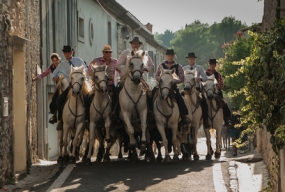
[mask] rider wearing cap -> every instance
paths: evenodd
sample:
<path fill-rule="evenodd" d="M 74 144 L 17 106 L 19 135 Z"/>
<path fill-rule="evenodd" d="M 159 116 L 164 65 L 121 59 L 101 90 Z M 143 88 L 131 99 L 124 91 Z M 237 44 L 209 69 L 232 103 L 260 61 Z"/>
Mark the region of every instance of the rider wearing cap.
<path fill-rule="evenodd" d="M 215 70 L 217 62 L 216 59 L 211 59 L 207 62 L 209 63 L 209 67 L 206 71 L 206 74 L 209 76 L 213 74 L 214 74 L 216 81 L 217 79 L 218 85 L 217 84 L 218 92 L 219 99 L 220 97 L 221 99 L 223 111 L 223 115 L 225 124 L 225 126 L 229 126 L 229 125 L 228 121 L 231 116 L 231 113 L 229 108 L 226 102 L 223 98 L 223 95 L 222 90 L 224 86 L 223 80 L 221 74 L 219 73 Z"/>
<path fill-rule="evenodd" d="M 140 47 L 143 43 L 141 41 L 139 37 L 135 37 L 130 41 L 129 42 L 131 46 L 131 49 L 127 49 L 123 51 L 120 55 L 118 59 L 118 62 L 117 69 L 121 72 L 120 75 L 122 74 L 126 67 L 126 64 L 128 56 L 131 56 L 131 51 L 138 51 Z M 115 105 L 115 116 L 113 112 L 112 116 L 112 120 L 116 115 L 118 118 L 119 112 L 119 104 L 118 99 L 120 91 L 122 90 L 124 79 L 123 80 L 121 75 L 120 78 L 120 82 L 122 82 L 118 84 L 117 89 L 115 93 L 113 98 L 116 103 L 114 101 Z M 149 73 L 153 72 L 154 68 L 154 65 L 152 60 L 148 55 L 146 51 L 146 56 L 148 57 L 148 61 L 147 62 L 144 66 L 144 68 L 143 70 Z M 147 97 L 147 101 L 149 106 L 150 106 L 152 102 L 151 98 Z M 151 107 L 148 107 L 148 112 L 151 113 Z M 150 116 L 151 114 L 147 115 Z"/>
<path fill-rule="evenodd" d="M 160 80 L 161 69 L 165 69 L 170 70 L 175 69 L 175 73 L 176 73 L 179 79 L 174 79 L 173 82 L 173 86 L 172 88 L 175 92 L 175 98 L 177 102 L 179 109 L 179 110 L 181 117 L 181 123 L 184 125 L 190 124 L 191 122 L 191 120 L 187 117 L 188 113 L 189 115 L 187 107 L 182 96 L 181 95 L 177 86 L 177 84 L 183 83 L 184 81 L 185 76 L 184 75 L 184 71 L 182 65 L 177 63 L 174 59 L 176 55 L 173 49 L 167 49 L 166 54 L 166 60 L 161 63 L 158 67 L 156 72 L 155 77 L 157 81 L 161 81 Z"/>
<path fill-rule="evenodd" d="M 196 61 L 197 57 L 194 52 L 190 52 L 186 58 L 187 58 L 189 65 L 188 65 L 182 68 L 185 70 L 187 69 L 190 70 L 195 70 L 196 82 L 196 90 L 200 92 L 201 92 L 201 81 L 207 81 L 207 76 L 202 66 L 196 64 Z M 204 127 L 205 129 L 209 129 L 211 127 L 208 121 L 208 107 L 206 99 L 203 93 L 202 95 L 201 104 L 203 121 L 204 123 Z"/>
<path fill-rule="evenodd" d="M 69 82 L 70 82 L 69 75 L 71 71 L 71 66 L 76 67 L 84 66 L 84 67 L 86 71 L 86 66 L 84 62 L 81 58 L 77 57 L 73 57 L 73 51 L 70 45 L 64 45 L 63 49 L 62 51 L 65 57 L 65 60 L 61 62 L 58 66 L 53 72 L 53 80 L 56 81 L 59 79 L 60 74 L 63 74 L 68 81 Z M 57 130 L 61 130 L 63 129 L 62 116 L 63 109 L 65 102 L 65 100 L 71 87 L 68 87 L 65 91 L 64 90 L 60 96 L 59 96 L 57 100 L 58 116 L 58 120 L 59 122 L 57 126 Z"/>

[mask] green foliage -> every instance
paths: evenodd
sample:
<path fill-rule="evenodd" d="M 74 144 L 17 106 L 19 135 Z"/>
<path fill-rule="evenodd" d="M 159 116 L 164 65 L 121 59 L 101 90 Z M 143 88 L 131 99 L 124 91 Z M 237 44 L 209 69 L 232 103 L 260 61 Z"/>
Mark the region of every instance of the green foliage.
<path fill-rule="evenodd" d="M 246 101 L 245 96 L 242 91 L 245 85 L 245 75 L 243 72 L 243 66 L 245 62 L 246 57 L 250 56 L 251 50 L 251 46 L 253 41 L 253 37 L 244 37 L 244 34 L 239 31 L 234 35 L 237 40 L 226 43 L 221 47 L 224 49 L 225 57 L 220 59 L 219 58 L 220 65 L 218 69 L 223 75 L 224 79 L 224 92 L 229 96 L 230 100 L 230 106 L 237 106 L 240 108 L 245 105 L 246 105 Z"/>
<path fill-rule="evenodd" d="M 173 32 L 168 29 L 162 34 L 160 34 L 156 33 L 154 36 L 155 40 L 156 40 L 160 43 L 165 45 L 167 47 L 171 47 L 170 42 L 174 37 L 175 35 Z"/>

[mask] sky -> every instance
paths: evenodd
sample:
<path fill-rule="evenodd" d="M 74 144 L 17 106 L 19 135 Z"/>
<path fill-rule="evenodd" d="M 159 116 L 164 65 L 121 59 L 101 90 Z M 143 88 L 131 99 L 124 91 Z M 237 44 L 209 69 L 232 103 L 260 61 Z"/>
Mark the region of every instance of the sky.
<path fill-rule="evenodd" d="M 244 23 L 249 26 L 255 23 L 262 23 L 264 1 L 252 0 L 115 0 L 120 4 L 127 10 L 131 13 L 144 25 L 148 23 L 153 24 L 153 33 L 164 33 L 168 29 L 174 32 L 184 27 L 186 23 L 189 24 L 195 21 L 195 20 L 199 20 L 203 23 L 207 23 L 211 25 L 215 22 L 219 23 L 225 17 L 233 16 L 236 20 L 240 20 Z"/>

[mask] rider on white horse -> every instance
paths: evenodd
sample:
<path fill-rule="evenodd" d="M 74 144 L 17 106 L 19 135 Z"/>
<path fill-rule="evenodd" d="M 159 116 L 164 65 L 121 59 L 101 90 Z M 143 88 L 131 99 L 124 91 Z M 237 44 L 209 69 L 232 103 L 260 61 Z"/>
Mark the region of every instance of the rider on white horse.
<path fill-rule="evenodd" d="M 196 64 L 196 57 L 194 52 L 190 52 L 186 58 L 187 58 L 189 65 L 188 65 L 182 68 L 185 70 L 187 69 L 190 70 L 195 70 L 196 82 L 196 90 L 200 92 L 201 92 L 201 85 L 200 81 L 204 81 L 203 82 L 207 80 L 207 76 L 202 66 Z M 204 94 L 202 94 L 201 104 L 203 120 L 205 129 L 209 129 L 210 127 L 210 125 L 208 121 L 208 106 Z"/>
<path fill-rule="evenodd" d="M 186 125 L 191 123 L 191 121 L 187 116 L 189 113 L 186 105 L 185 104 L 183 97 L 181 95 L 177 86 L 177 84 L 185 82 L 184 81 L 184 77 L 185 79 L 184 72 L 182 65 L 177 63 L 176 62 L 174 59 L 176 54 L 175 54 L 173 49 L 167 49 L 166 54 L 166 60 L 164 61 L 158 66 L 155 77 L 158 82 L 159 82 L 162 69 L 166 69 L 168 70 L 175 69 L 175 72 L 179 79 L 174 79 L 173 82 L 173 86 L 172 88 L 175 92 L 175 98 L 177 102 L 178 105 L 181 118 L 182 119 L 181 122 L 183 125 Z M 153 90 L 153 96 L 155 91 L 159 88 L 157 88 Z"/>
<path fill-rule="evenodd" d="M 119 94 L 122 89 L 124 80 L 121 75 L 125 69 L 126 67 L 127 58 L 130 56 L 131 56 L 131 51 L 137 51 L 143 43 L 141 42 L 139 37 L 135 37 L 129 42 L 131 45 L 131 49 L 127 49 L 123 51 L 120 55 L 118 59 L 118 63 L 117 68 L 120 72 L 121 70 L 120 77 L 120 81 L 121 83 L 119 84 L 115 94 L 114 95 L 114 103 L 116 106 L 115 110 L 115 114 L 118 118 L 119 114 L 119 106 L 118 108 L 119 103 L 118 100 Z M 154 65 L 152 59 L 147 55 L 147 51 L 145 51 L 146 55 L 148 58 L 146 65 L 144 67 L 144 71 L 151 73 L 154 69 Z M 151 98 L 148 97 L 147 99 L 149 107 L 150 106 L 152 106 L 152 102 Z M 151 110 L 153 108 L 151 108 L 147 110 Z"/>
<path fill-rule="evenodd" d="M 53 80 L 56 81 L 57 81 L 61 73 L 62 74 L 63 74 L 70 83 L 69 74 L 70 76 L 71 66 L 76 67 L 84 66 L 85 69 L 86 67 L 86 66 L 84 62 L 81 58 L 77 57 L 73 57 L 73 51 L 70 45 L 64 45 L 63 49 L 62 51 L 65 57 L 65 60 L 61 62 L 58 66 L 53 72 Z M 57 126 L 57 130 L 62 130 L 63 128 L 62 117 L 62 113 L 65 101 L 67 96 L 70 89 L 70 87 L 69 87 L 58 97 L 57 102 L 58 117 L 58 121 L 60 121 Z"/>
<path fill-rule="evenodd" d="M 88 66 L 88 70 L 87 73 L 90 77 L 93 73 L 92 66 L 97 65 L 99 66 L 106 65 L 106 69 L 107 79 L 108 91 L 110 95 L 112 92 L 112 101 L 113 101 L 113 99 L 116 87 L 115 86 L 115 71 L 117 71 L 120 75 L 120 71 L 116 68 L 118 63 L 117 59 L 113 58 L 112 57 L 112 51 L 113 51 L 110 45 L 105 45 L 102 50 L 103 57 L 98 57 L 93 59 Z M 89 94 L 86 105 L 87 118 L 86 116 L 87 121 L 89 121 L 90 103 L 91 105 L 92 100 L 94 97 L 94 93 L 90 95 Z M 112 111 L 113 110 L 115 105 L 114 104 L 115 102 L 112 102 Z"/>
<path fill-rule="evenodd" d="M 225 125 L 225 126 L 229 126 L 229 119 L 231 116 L 231 112 L 227 104 L 223 98 L 223 95 L 222 90 L 224 86 L 223 80 L 221 74 L 219 73 L 215 70 L 217 62 L 216 59 L 211 59 L 207 62 L 209 63 L 209 67 L 206 71 L 207 76 L 210 76 L 214 74 L 215 78 L 216 79 L 218 83 L 217 87 L 218 91 L 218 95 L 221 100 L 220 101 L 221 104 L 223 109 L 223 114 Z"/>

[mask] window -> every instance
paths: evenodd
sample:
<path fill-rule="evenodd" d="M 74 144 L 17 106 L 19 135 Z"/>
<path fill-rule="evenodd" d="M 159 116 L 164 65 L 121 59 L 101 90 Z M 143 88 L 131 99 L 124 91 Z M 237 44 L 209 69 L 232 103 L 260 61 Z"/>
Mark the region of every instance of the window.
<path fill-rule="evenodd" d="M 78 40 L 82 42 L 84 42 L 84 19 L 80 17 L 78 19 Z"/>

